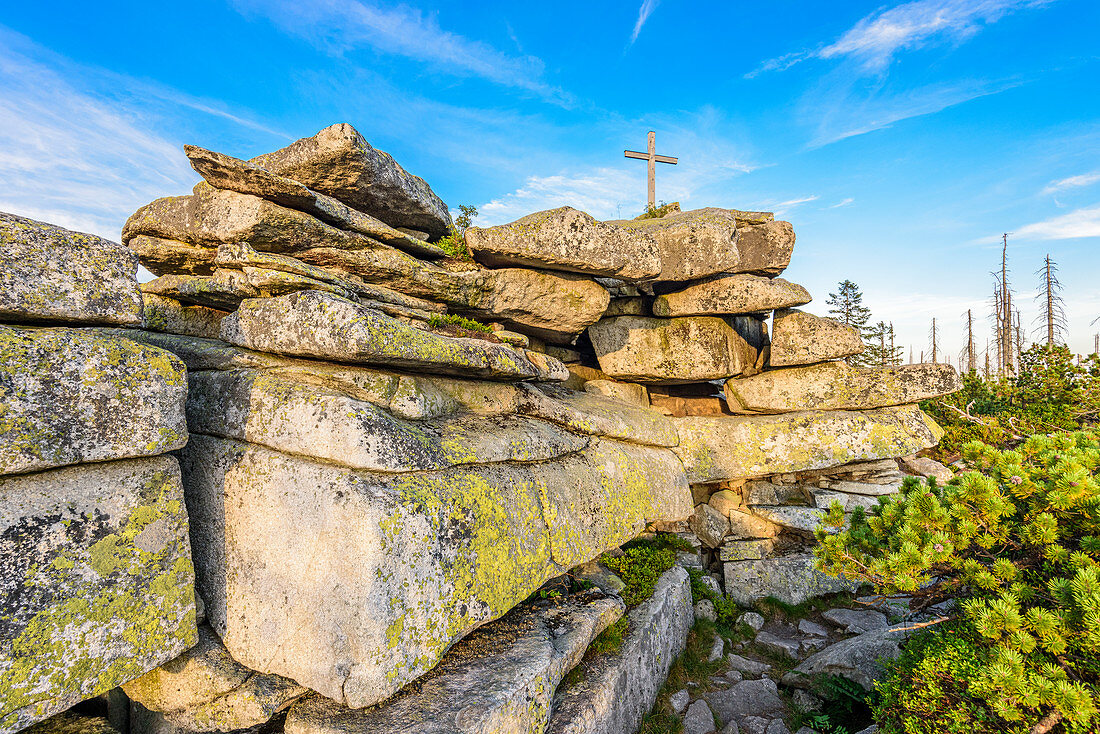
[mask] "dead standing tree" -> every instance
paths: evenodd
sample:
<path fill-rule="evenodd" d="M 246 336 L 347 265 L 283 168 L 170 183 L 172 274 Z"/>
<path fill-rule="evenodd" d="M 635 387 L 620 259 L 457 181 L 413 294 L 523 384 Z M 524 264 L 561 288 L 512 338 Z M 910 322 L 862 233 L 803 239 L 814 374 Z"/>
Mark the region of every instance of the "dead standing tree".
<path fill-rule="evenodd" d="M 995 326 L 994 331 L 998 368 L 1001 377 L 1007 377 L 1013 374 L 1015 361 L 1014 356 L 1016 339 L 1014 332 L 1015 320 L 1012 305 L 1012 291 L 1008 280 L 1007 255 L 1007 238 L 1010 233 L 1003 233 L 1002 264 L 1000 270 L 993 273 L 994 281 L 993 301 Z"/>
<path fill-rule="evenodd" d="M 1036 332 L 1045 336 L 1046 345 L 1052 346 L 1058 343 L 1064 343 L 1067 325 L 1064 307 L 1064 300 L 1061 294 L 1062 287 L 1057 277 L 1057 266 L 1048 253 L 1044 260 L 1044 266 L 1037 271 L 1036 275 L 1040 276 L 1040 289 L 1036 297 L 1040 304 L 1039 322 Z"/>

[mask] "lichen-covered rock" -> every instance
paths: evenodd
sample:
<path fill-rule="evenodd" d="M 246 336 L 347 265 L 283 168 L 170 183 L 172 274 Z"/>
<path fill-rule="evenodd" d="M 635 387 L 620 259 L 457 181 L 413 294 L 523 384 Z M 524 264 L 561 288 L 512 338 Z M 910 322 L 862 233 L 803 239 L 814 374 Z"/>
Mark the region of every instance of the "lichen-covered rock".
<path fill-rule="evenodd" d="M 662 267 L 658 281 L 687 281 L 721 273 L 735 273 L 750 272 L 776 274 L 788 265 L 794 242 L 793 230 L 788 222 L 762 221 L 751 225 L 743 217 L 747 213 L 719 208 L 704 208 L 682 212 L 676 212 L 663 217 L 608 222 L 626 229 L 652 237 L 659 245 Z"/>
<path fill-rule="evenodd" d="M 794 308 L 775 312 L 769 364 L 773 367 L 803 365 L 843 358 L 862 353 L 865 347 L 858 330 L 835 319 L 816 316 Z"/>
<path fill-rule="evenodd" d="M 221 339 L 229 343 L 264 352 L 355 363 L 409 367 L 433 373 L 471 375 L 496 379 L 520 380 L 525 379 L 564 380 L 568 372 L 559 361 L 543 355 L 537 361 L 529 358 L 523 350 L 479 339 L 450 337 L 404 323 L 381 312 L 331 294 L 317 291 L 300 291 L 282 297 L 245 300 L 238 310 L 222 321 Z"/>
<path fill-rule="evenodd" d="M 607 290 L 590 278 L 578 274 L 558 273 L 521 268 L 452 271 L 417 259 L 391 248 L 373 248 L 347 249 L 319 246 L 294 253 L 297 258 L 316 265 L 352 274 L 367 282 L 380 284 L 409 295 L 438 301 L 465 315 L 499 321 L 511 327 L 554 343 L 568 343 L 585 328 L 599 319 L 607 308 L 610 296 Z"/>
<path fill-rule="evenodd" d="M 343 390 L 303 380 L 304 375 L 278 374 L 256 370 L 199 371 L 191 374 L 187 412 L 190 431 L 240 440 L 293 454 L 322 459 L 353 468 L 387 472 L 405 472 L 443 469 L 458 465 L 519 461 L 544 461 L 584 449 L 589 440 L 547 421 L 516 415 L 485 417 L 465 413 L 434 421 L 400 420 L 368 400 L 360 399 Z"/>
<path fill-rule="evenodd" d="M 176 299 L 164 297 L 146 292 L 143 296 L 144 303 L 142 328 L 149 330 L 181 335 L 215 339 L 220 335 L 221 321 L 227 316 L 228 312 L 203 306 L 185 304 Z"/>
<path fill-rule="evenodd" d="M 651 520 L 685 518 L 691 511 L 690 494 L 677 458 L 669 451 L 596 438 L 585 450 L 547 461 L 457 467 L 451 470 L 394 475 L 352 470 L 230 440 L 194 435 L 183 454 L 192 527 L 202 530 L 195 546 L 200 591 L 206 603 L 208 619 L 236 660 L 259 672 L 283 675 L 355 709 L 382 700 L 433 667 L 450 645 L 481 624 L 502 615 L 549 579 L 637 536 Z"/>
<path fill-rule="evenodd" d="M 178 657 L 123 685 L 126 695 L 146 708 L 161 714 L 173 725 L 185 730 L 204 732 L 238 730 L 265 723 L 309 691 L 293 681 L 279 676 L 259 674 L 235 661 L 207 625 L 198 627 L 198 644 Z"/>
<path fill-rule="evenodd" d="M 599 222 L 589 215 L 569 206 L 528 215 L 510 224 L 482 229 L 472 226 L 466 233 L 466 242 L 476 260 L 491 267 L 523 266 L 615 277 L 627 281 L 653 278 L 661 273 L 661 254 L 655 241 L 645 234 Z"/>
<path fill-rule="evenodd" d="M 578 683 L 557 690 L 547 734 L 634 734 L 644 716 L 651 708 L 674 660 L 684 648 L 688 634 L 694 622 L 691 592 L 688 573 L 677 565 L 659 577 L 653 595 L 629 612 L 630 627 L 620 649 L 581 663 L 582 674 Z"/>
<path fill-rule="evenodd" d="M 284 357 L 241 349 L 216 340 L 129 330 L 112 330 L 112 333 L 168 350 L 178 355 L 192 372 L 207 370 L 267 369 L 334 389 L 372 403 L 399 417 L 411 420 L 442 418 L 463 411 L 485 416 L 522 415 L 549 421 L 578 434 L 610 437 L 644 445 L 671 447 L 679 442 L 676 428 L 670 419 L 652 410 L 595 394 L 574 391 L 553 383 L 517 383 L 451 378 L 422 374 L 405 374 L 363 367 Z"/>
<path fill-rule="evenodd" d="M 452 225 L 447 207 L 423 179 L 407 172 L 388 154 L 374 148 L 348 123 L 338 123 L 325 128 L 312 137 L 303 138 L 280 150 L 253 158 L 249 162 L 273 173 L 293 179 L 315 190 L 333 197 L 358 210 L 372 215 L 394 227 L 409 228 L 440 236 L 446 235 Z"/>
<path fill-rule="evenodd" d="M 295 180 L 275 174 L 252 163 L 194 146 L 186 145 L 184 149 L 193 167 L 214 187 L 262 197 L 284 206 L 302 210 L 334 226 L 359 233 L 416 255 L 439 258 L 445 254 L 441 249 L 391 227 L 375 217 L 347 206 L 338 200 L 313 190 Z"/>
<path fill-rule="evenodd" d="M 194 576 L 179 469 L 175 457 L 154 457 L 108 462 L 0 478 L 0 597 L 6 600 L 0 612 L 0 732 L 14 732 L 130 680 L 175 657 L 196 643 Z"/>
<path fill-rule="evenodd" d="M 944 431 L 915 405 L 859 411 L 812 411 L 764 416 L 685 417 L 672 419 L 678 427 L 680 444 L 675 450 L 682 460 L 692 484 L 763 476 L 843 465 L 855 461 L 906 455 L 936 445 Z"/>
<path fill-rule="evenodd" d="M 71 328 L 29 328 L 0 326 L 0 474 L 30 472 L 77 463 L 156 455 L 181 447 L 188 440 L 183 410 L 186 393 L 186 371 L 181 361 L 168 352 L 129 340 Z"/>
<path fill-rule="evenodd" d="M 27 734 L 127 734 L 117 730 L 106 717 L 94 716 L 87 716 L 67 711 L 55 715 L 38 723 L 23 731 Z"/>
<path fill-rule="evenodd" d="M 689 521 L 692 530 L 707 547 L 712 548 L 718 547 L 729 530 L 728 513 L 724 514 L 708 504 L 699 504 Z"/>
<path fill-rule="evenodd" d="M 168 238 L 145 235 L 133 235 L 125 239 L 126 246 L 137 255 L 141 264 L 154 275 L 181 274 L 211 275 L 215 267 L 216 247 L 197 245 Z"/>
<path fill-rule="evenodd" d="M 962 388 L 958 374 L 950 365 L 922 364 L 870 369 L 852 367 L 840 360 L 800 367 L 771 370 L 749 377 L 728 380 L 724 385 L 727 407 L 733 413 L 778 413 L 805 410 L 859 410 L 908 404 L 954 392 Z"/>
<path fill-rule="evenodd" d="M 0 212 L 0 321 L 52 321 L 106 324 L 139 324 L 141 320 L 141 300 L 136 279 L 137 259 L 123 246 L 94 235 L 77 232 L 16 215 Z"/>
<path fill-rule="evenodd" d="M 284 728 L 287 734 L 451 734 L 460 730 L 463 734 L 542 733 L 549 718 L 552 694 L 565 674 L 579 662 L 592 639 L 623 614 L 622 601 L 592 593 L 558 604 L 520 608 L 477 630 L 450 650 L 429 676 L 379 706 L 355 710 L 316 695 L 292 707 Z"/>
<path fill-rule="evenodd" d="M 650 407 L 648 392 L 645 386 L 634 383 L 623 382 L 611 380 L 597 379 L 584 382 L 584 391 L 590 393 L 601 395 L 644 407 Z"/>
<path fill-rule="evenodd" d="M 723 563 L 725 591 L 735 603 L 750 607 L 756 600 L 767 597 L 774 597 L 787 604 L 796 605 L 815 597 L 843 591 L 854 591 L 859 587 L 858 583 L 825 575 L 815 569 L 813 556 L 807 553 L 757 560 L 732 561 Z"/>
<path fill-rule="evenodd" d="M 718 314 L 745 314 L 782 309 L 805 304 L 812 300 L 807 290 L 803 287 L 780 278 L 770 278 L 748 274 L 725 274 L 712 277 L 689 285 L 682 290 L 657 297 L 653 303 L 652 310 L 654 316 L 665 317 Z"/>
<path fill-rule="evenodd" d="M 766 340 L 761 322 L 751 318 L 688 317 L 669 319 L 625 316 L 603 319 L 589 328 L 589 334 L 602 370 L 610 376 L 644 383 L 667 384 L 704 381 L 751 373 L 754 369 L 759 352 Z"/>

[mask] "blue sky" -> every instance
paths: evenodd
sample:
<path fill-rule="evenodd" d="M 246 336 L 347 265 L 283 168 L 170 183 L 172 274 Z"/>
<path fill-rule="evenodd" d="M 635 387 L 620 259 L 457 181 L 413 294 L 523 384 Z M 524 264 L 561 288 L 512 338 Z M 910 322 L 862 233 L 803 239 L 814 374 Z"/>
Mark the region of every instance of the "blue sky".
<path fill-rule="evenodd" d="M 710 206 L 773 210 L 793 223 L 799 240 L 786 277 L 807 286 L 816 299 L 807 309 L 824 314 L 826 294 L 844 277 L 858 282 L 876 319 L 893 320 L 904 346 L 927 351 L 929 322 L 936 316 L 949 354 L 961 350 L 967 308 L 980 320 L 982 345 L 988 330 L 990 272 L 999 264 L 1001 232 L 1008 231 L 1012 275 L 1026 328 L 1035 326 L 1037 270 L 1048 252 L 1060 266 L 1070 325 L 1070 345 L 1090 352 L 1100 310 L 1100 7 L 1096 0 L 919 0 L 907 3 L 776 1 L 766 3 L 679 1 L 397 4 L 378 0 L 202 0 L 188 3 L 18 3 L 0 13 L 0 202 L 0 208 L 117 239 L 126 216 L 153 197 L 186 192 L 197 179 L 179 148 L 189 142 L 244 158 L 271 150 L 337 121 L 352 122 L 369 141 L 427 180 L 449 205 L 478 205 L 481 225 L 507 222 L 530 212 L 568 203 L 602 218 L 634 216 L 645 204 L 645 164 L 622 157 L 623 148 L 644 149 L 646 130 L 656 130 L 658 152 L 679 157 L 680 165 L 658 167 L 657 197 L 690 208 Z"/>

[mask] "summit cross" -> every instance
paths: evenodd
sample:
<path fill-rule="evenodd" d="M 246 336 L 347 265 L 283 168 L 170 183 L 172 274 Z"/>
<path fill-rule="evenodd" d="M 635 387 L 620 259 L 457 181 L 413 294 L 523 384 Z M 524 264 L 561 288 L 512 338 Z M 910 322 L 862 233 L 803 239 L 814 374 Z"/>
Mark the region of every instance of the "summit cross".
<path fill-rule="evenodd" d="M 655 131 L 648 131 L 648 144 L 646 153 L 627 150 L 623 152 L 626 158 L 648 160 L 648 206 L 652 209 L 655 205 L 655 166 L 657 162 L 670 164 L 674 165 L 678 163 L 678 158 L 674 157 L 658 155 L 655 152 Z"/>

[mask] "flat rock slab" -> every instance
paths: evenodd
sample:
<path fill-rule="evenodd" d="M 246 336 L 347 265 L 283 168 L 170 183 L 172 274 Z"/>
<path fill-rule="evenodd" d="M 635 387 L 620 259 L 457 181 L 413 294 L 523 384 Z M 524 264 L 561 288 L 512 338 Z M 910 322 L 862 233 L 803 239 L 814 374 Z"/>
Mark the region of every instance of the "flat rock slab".
<path fill-rule="evenodd" d="M 647 280 L 661 273 L 661 253 L 654 239 L 645 234 L 599 222 L 589 215 L 569 206 L 528 215 L 510 224 L 487 228 L 470 227 L 466 233 L 466 242 L 476 260 L 491 267 L 523 266 L 615 277 L 624 281 Z"/>
<path fill-rule="evenodd" d="M 750 508 L 754 514 L 774 524 L 806 533 L 812 533 L 825 517 L 825 511 L 814 507 L 788 506 L 754 506 Z"/>
<path fill-rule="evenodd" d="M 95 716 L 86 716 L 66 711 L 42 721 L 30 728 L 23 730 L 28 734 L 123 734 L 113 727 L 107 718 Z"/>
<path fill-rule="evenodd" d="M 581 664 L 582 677 L 578 683 L 557 691 L 547 734 L 634 734 L 644 716 L 652 707 L 674 660 L 685 647 L 688 633 L 694 622 L 689 577 L 685 570 L 677 566 L 666 572 L 658 579 L 653 596 L 629 611 L 630 630 L 618 651 L 598 656 Z"/>
<path fill-rule="evenodd" d="M 748 717 L 781 717 L 786 711 L 786 707 L 779 695 L 775 681 L 768 679 L 742 681 L 725 690 L 707 692 L 704 696 L 724 727 L 732 722 L 739 724 Z"/>
<path fill-rule="evenodd" d="M 444 469 L 460 465 L 523 461 L 546 461 L 587 448 L 589 440 L 555 424 L 536 418 L 516 415 L 484 416 L 461 414 L 439 420 L 403 421 L 368 400 L 358 399 L 343 390 L 303 380 L 304 375 L 253 370 L 199 371 L 190 375 L 191 389 L 187 405 L 188 425 L 193 432 L 246 441 L 288 453 L 330 461 L 347 467 L 385 472 L 406 472 Z"/>
<path fill-rule="evenodd" d="M 186 393 L 186 371 L 182 362 L 169 352 L 122 338 L 69 328 L 27 328 L 0 326 L 0 470 L 0 474 L 30 472 L 78 463 L 154 455 L 181 448 L 188 438 L 183 410 Z"/>
<path fill-rule="evenodd" d="M 826 611 L 822 614 L 823 618 L 841 628 L 848 633 L 860 634 L 889 627 L 887 616 L 881 612 L 873 610 L 832 609 Z"/>
<path fill-rule="evenodd" d="M 590 327 L 588 331 L 602 371 L 615 378 L 654 384 L 670 384 L 721 379 L 753 371 L 760 351 L 766 341 L 762 322 L 748 317 L 721 318 L 700 316 L 669 319 L 624 316 L 603 319 Z"/>
<path fill-rule="evenodd" d="M 443 257 L 445 253 L 441 249 L 391 227 L 375 217 L 347 206 L 338 200 L 315 191 L 292 179 L 275 174 L 252 163 L 194 146 L 185 145 L 184 149 L 193 167 L 214 187 L 262 197 L 285 206 L 302 210 L 334 226 L 360 233 L 413 254 L 433 258 Z"/>
<path fill-rule="evenodd" d="M 483 623 L 501 616 L 553 577 L 639 535 L 649 521 L 685 518 L 691 511 L 690 494 L 678 461 L 671 451 L 594 438 L 585 450 L 547 461 L 466 466 L 443 471 L 392 475 L 360 471 L 289 455 L 246 443 L 194 434 L 182 455 L 193 527 L 202 529 L 195 546 L 200 591 L 206 603 L 208 619 L 234 658 L 255 671 L 285 676 L 355 709 L 383 700 L 432 668 L 452 644 Z"/>
<path fill-rule="evenodd" d="M 660 317 L 725 314 L 748 314 L 787 308 L 807 304 L 813 299 L 804 287 L 779 278 L 770 278 L 748 274 L 729 274 L 716 276 L 689 285 L 681 291 L 660 296 L 655 299 L 652 306 L 653 315 Z"/>
<path fill-rule="evenodd" d="M 942 430 L 915 405 L 862 411 L 811 411 L 770 416 L 674 417 L 682 442 L 675 450 L 683 461 L 692 484 L 756 477 L 842 465 L 854 461 L 905 455 L 934 446 L 942 435 Z"/>
<path fill-rule="evenodd" d="M 174 726 L 191 731 L 232 731 L 262 725 L 309 691 L 293 681 L 279 676 L 259 674 L 235 661 L 213 631 L 206 624 L 198 627 L 198 644 L 180 656 L 123 685 L 126 695 L 149 710 L 158 712 Z"/>
<path fill-rule="evenodd" d="M 253 158 L 250 162 L 273 173 L 291 178 L 315 190 L 333 197 L 358 210 L 372 215 L 394 227 L 410 228 L 438 236 L 446 235 L 452 225 L 448 208 L 423 179 L 407 172 L 388 154 L 374 148 L 348 123 L 338 123 L 325 128 L 312 137 L 303 138 L 280 150 Z"/>
<path fill-rule="evenodd" d="M 559 425 L 577 434 L 621 439 L 628 442 L 670 448 L 679 442 L 676 428 L 670 419 L 650 409 L 595 394 L 574 391 L 554 383 L 509 382 L 462 379 L 422 374 L 409 374 L 363 367 L 283 357 L 234 347 L 218 340 L 127 330 L 103 330 L 111 335 L 117 335 L 169 350 L 181 358 L 191 372 L 265 369 L 292 379 L 330 388 L 381 407 L 395 416 L 410 420 L 456 417 L 463 412 L 492 417 L 515 414 L 537 418 Z"/>
<path fill-rule="evenodd" d="M 77 232 L 16 215 L 0 212 L 0 321 L 52 321 L 106 324 L 140 324 L 142 304 L 137 282 L 137 258 L 126 247 L 94 235 Z"/>
<path fill-rule="evenodd" d="M 660 248 L 662 270 L 656 280 L 666 282 L 690 281 L 721 273 L 744 273 L 779 274 L 789 262 L 794 243 L 793 229 L 788 222 L 764 221 L 751 224 L 743 218 L 743 212 L 717 208 L 705 208 L 675 213 L 659 218 L 614 221 L 609 223 L 652 237 Z"/>
<path fill-rule="evenodd" d="M 852 356 L 863 352 L 864 345 L 858 330 L 835 319 L 817 316 L 795 309 L 787 309 L 775 312 L 769 364 L 773 367 L 804 365 Z"/>
<path fill-rule="evenodd" d="M 621 600 L 590 594 L 587 602 L 584 597 L 554 605 L 519 608 L 478 630 L 454 646 L 428 675 L 377 707 L 353 710 L 317 695 L 294 706 L 286 719 L 286 734 L 429 734 L 521 732 L 541 733 L 549 720 L 552 694 L 565 674 L 579 662 L 593 639 L 624 612 Z"/>
<path fill-rule="evenodd" d="M 194 576 L 179 468 L 175 457 L 153 457 L 70 467 L 27 475 L 0 477 L 0 596 L 6 600 L 0 614 L 0 731 L 11 733 L 116 687 L 181 654 L 196 642 Z"/>
<path fill-rule="evenodd" d="M 724 562 L 724 585 L 728 596 L 738 604 L 747 606 L 759 599 L 771 596 L 789 604 L 796 605 L 815 597 L 857 588 L 858 584 L 843 579 L 826 576 L 814 568 L 814 557 L 809 554 L 798 554 L 755 561 Z"/>
<path fill-rule="evenodd" d="M 748 377 L 728 380 L 724 386 L 727 406 L 732 413 L 778 413 L 805 410 L 858 410 L 909 404 L 955 392 L 962 387 L 958 373 L 950 365 L 932 364 L 907 365 L 884 368 L 854 368 L 839 360 L 806 366 L 770 370 Z"/>
<path fill-rule="evenodd" d="M 435 373 L 468 375 L 498 379 L 518 380 L 534 378 L 564 380 L 568 373 L 560 362 L 543 354 L 532 360 L 525 351 L 479 339 L 450 337 L 412 326 L 379 311 L 324 292 L 302 291 L 275 298 L 246 300 L 238 310 L 222 321 L 221 339 L 229 343 L 264 352 L 345 362 L 406 367 Z"/>
<path fill-rule="evenodd" d="M 807 658 L 798 666 L 783 676 L 782 681 L 785 685 L 807 688 L 813 684 L 814 677 L 820 675 L 837 675 L 853 681 L 869 691 L 883 671 L 879 661 L 886 659 L 896 659 L 900 654 L 900 644 L 906 637 L 906 630 L 902 626 L 871 631 L 831 645 Z"/>

